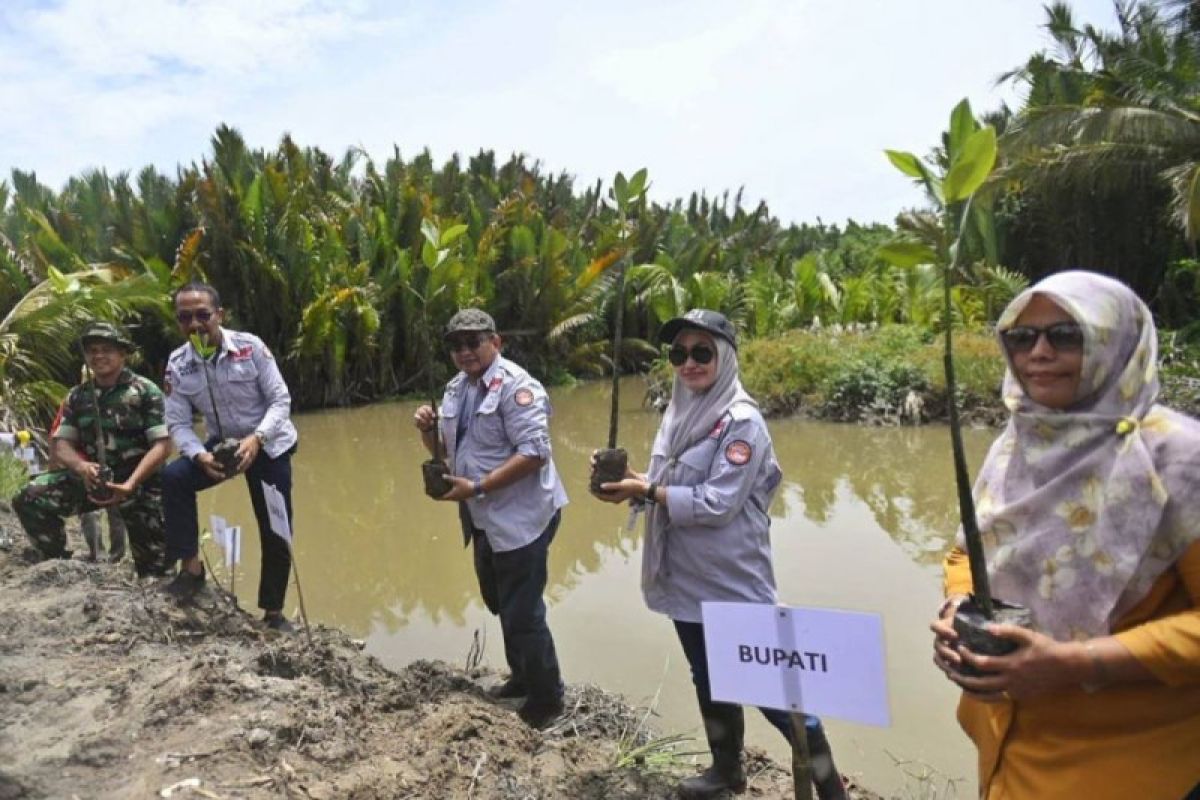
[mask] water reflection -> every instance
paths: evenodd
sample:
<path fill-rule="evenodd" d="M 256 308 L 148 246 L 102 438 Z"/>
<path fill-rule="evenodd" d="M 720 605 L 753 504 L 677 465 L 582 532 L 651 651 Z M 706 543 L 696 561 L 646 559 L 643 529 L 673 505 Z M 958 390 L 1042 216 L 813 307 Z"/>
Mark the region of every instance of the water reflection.
<path fill-rule="evenodd" d="M 954 692 L 929 664 L 926 624 L 938 595 L 937 563 L 955 526 L 956 497 L 945 428 L 879 429 L 778 419 L 770 424 L 786 482 L 772 510 L 777 577 L 783 602 L 884 612 L 895 727 L 884 732 L 830 723 L 836 746 L 849 749 L 845 757 L 877 790 L 905 792 L 908 788 L 885 752 L 926 760 L 951 777 L 970 773 L 970 753 L 953 723 Z M 294 463 L 297 553 L 308 611 L 314 619 L 367 639 L 369 651 L 396 668 L 418 658 L 440 658 L 460 664 L 476 628 L 491 633 L 486 657 L 494 667 L 503 664 L 498 627 L 479 600 L 469 552 L 463 549 L 455 507 L 424 497 L 419 465 L 426 456 L 410 423 L 416 401 L 307 414 L 297 418 L 302 444 Z M 644 702 L 662 681 L 659 727 L 667 731 L 694 730 L 698 724 L 686 668 L 668 623 L 643 607 L 639 590 L 640 526 L 626 530 L 626 510 L 591 500 L 587 493 L 588 455 L 607 441 L 607 386 L 598 383 L 554 390 L 552 430 L 556 460 L 571 500 L 551 552 L 549 578 L 550 617 L 567 681 L 596 683 Z M 635 379 L 624 382 L 620 440 L 636 468 L 644 467 L 660 416 L 640 406 L 645 383 Z M 201 506 L 253 531 L 253 517 L 243 484 L 221 486 L 205 495 Z M 258 570 L 257 546 L 249 545 L 239 573 L 238 591 L 243 607 L 253 607 Z M 781 745 L 755 721 L 748 739 L 787 761 Z M 966 440 L 973 467 L 981 460 L 992 433 L 969 431 Z M 297 599 L 294 586 L 289 593 L 289 612 Z"/>
<path fill-rule="evenodd" d="M 940 426 L 928 428 L 876 428 L 782 419 L 771 423 L 774 442 L 785 477 L 785 490 L 780 495 L 781 508 L 772 509 L 779 518 L 799 513 L 815 523 L 829 523 L 835 514 L 841 489 L 847 489 L 870 509 L 877 524 L 916 562 L 939 564 L 958 526 L 957 501 L 948 430 Z M 987 430 L 964 430 L 964 442 L 972 474 L 977 470 L 995 433 Z"/>

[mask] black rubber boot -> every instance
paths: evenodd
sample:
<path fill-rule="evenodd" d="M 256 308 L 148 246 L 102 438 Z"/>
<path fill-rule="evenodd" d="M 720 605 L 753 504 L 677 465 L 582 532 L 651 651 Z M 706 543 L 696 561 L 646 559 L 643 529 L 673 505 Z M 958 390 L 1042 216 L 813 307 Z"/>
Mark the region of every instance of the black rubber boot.
<path fill-rule="evenodd" d="M 699 775 L 682 780 L 678 787 L 678 795 L 685 800 L 702 800 L 724 797 L 729 793 L 740 794 L 746 790 L 746 778 L 742 762 L 744 731 L 744 717 L 742 707 L 735 705 L 718 703 L 702 704 L 702 712 L 706 735 L 713 758 L 712 766 Z"/>
<path fill-rule="evenodd" d="M 822 726 L 814 728 L 805 726 L 806 737 L 808 746 L 812 779 L 819 800 L 850 800 L 841 777 L 834 763 L 831 748 Z"/>

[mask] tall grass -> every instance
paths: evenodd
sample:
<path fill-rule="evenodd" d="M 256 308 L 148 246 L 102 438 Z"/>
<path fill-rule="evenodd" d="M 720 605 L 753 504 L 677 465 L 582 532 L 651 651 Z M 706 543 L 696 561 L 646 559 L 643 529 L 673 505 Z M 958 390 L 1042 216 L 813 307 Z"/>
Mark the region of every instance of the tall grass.
<path fill-rule="evenodd" d="M 26 465 L 10 453 L 0 452 L 0 501 L 7 502 L 24 487 L 28 479 Z"/>

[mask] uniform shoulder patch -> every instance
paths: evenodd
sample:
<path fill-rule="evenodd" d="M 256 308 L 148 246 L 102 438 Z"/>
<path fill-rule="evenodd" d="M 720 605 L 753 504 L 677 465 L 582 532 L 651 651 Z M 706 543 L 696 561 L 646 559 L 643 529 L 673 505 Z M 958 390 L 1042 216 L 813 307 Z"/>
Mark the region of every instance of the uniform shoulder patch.
<path fill-rule="evenodd" d="M 274 360 L 273 354 L 269 347 L 264 344 L 262 348 L 262 353 L 266 358 Z"/>
<path fill-rule="evenodd" d="M 519 388 L 514 394 L 514 400 L 518 406 L 528 406 L 532 404 L 534 399 L 533 392 L 527 388 Z"/>
<path fill-rule="evenodd" d="M 727 445 L 725 449 L 725 457 L 728 462 L 737 466 L 742 466 L 749 462 L 752 456 L 752 447 L 746 440 L 735 440 Z"/>

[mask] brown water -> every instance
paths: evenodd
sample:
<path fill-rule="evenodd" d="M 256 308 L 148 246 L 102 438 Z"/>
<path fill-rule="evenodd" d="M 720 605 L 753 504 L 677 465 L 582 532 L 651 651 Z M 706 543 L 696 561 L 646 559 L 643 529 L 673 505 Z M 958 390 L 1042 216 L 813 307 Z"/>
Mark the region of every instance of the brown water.
<path fill-rule="evenodd" d="M 880 612 L 885 624 L 892 727 L 884 729 L 826 720 L 840 766 L 874 789 L 907 797 L 972 797 L 975 791 L 973 751 L 953 720 L 957 693 L 933 666 L 928 624 L 940 599 L 940 561 L 956 523 L 956 503 L 947 429 L 941 426 L 913 429 L 884 429 L 780 419 L 769 423 L 785 481 L 773 508 L 773 544 L 781 603 Z M 419 464 L 426 457 L 411 422 L 415 401 L 301 415 L 297 420 L 302 446 L 294 461 L 297 560 L 309 617 L 367 640 L 367 650 L 396 668 L 421 657 L 463 664 L 477 628 L 486 638 L 485 662 L 502 669 L 504 662 L 499 627 L 479 601 L 469 553 L 463 549 L 455 507 L 423 496 Z M 607 386 L 597 383 L 552 391 L 554 453 L 571 499 L 551 552 L 548 602 L 565 680 L 598 684 L 641 704 L 657 700 L 655 726 L 662 732 L 689 731 L 704 749 L 687 667 L 668 620 L 644 608 L 639 594 L 640 530 L 625 531 L 625 509 L 594 501 L 587 493 L 588 454 L 607 440 Z M 236 580 L 243 607 L 254 608 L 258 566 L 253 517 L 244 485 L 234 482 L 207 493 L 201 513 L 218 513 L 245 527 L 249 538 Z M 622 440 L 636 468 L 644 468 L 659 415 L 640 406 L 644 383 L 632 378 L 623 385 Z M 748 717 L 748 742 L 763 746 L 787 764 L 787 747 L 759 716 Z M 967 431 L 966 442 L 973 471 L 981 461 L 993 432 Z M 289 590 L 289 612 L 297 606 L 295 586 Z M 208 543 L 209 560 L 219 560 L 217 549 Z"/>

